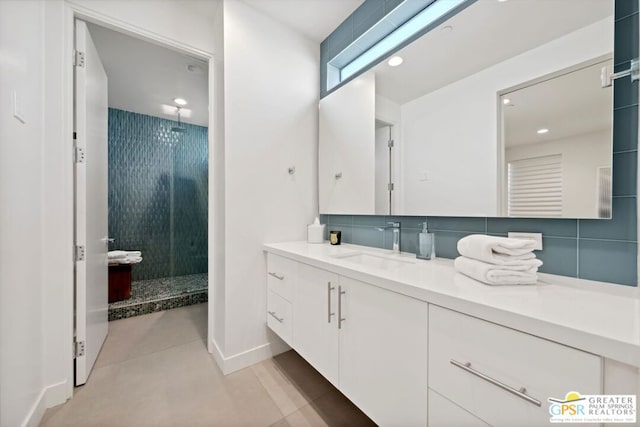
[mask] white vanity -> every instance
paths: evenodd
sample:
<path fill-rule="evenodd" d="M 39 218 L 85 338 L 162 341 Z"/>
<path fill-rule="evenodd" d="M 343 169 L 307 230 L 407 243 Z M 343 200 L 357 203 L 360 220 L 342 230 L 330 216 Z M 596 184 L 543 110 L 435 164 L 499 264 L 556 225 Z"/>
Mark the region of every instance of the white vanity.
<path fill-rule="evenodd" d="M 549 398 L 563 399 L 570 390 L 585 394 L 640 394 L 640 294 L 639 289 L 542 274 L 539 285 L 491 287 L 455 273 L 451 260 L 420 261 L 411 254 L 391 255 L 389 251 L 352 245 L 309 244 L 305 242 L 265 244 L 267 260 L 267 325 L 380 426 L 528 426 L 549 425 Z"/>

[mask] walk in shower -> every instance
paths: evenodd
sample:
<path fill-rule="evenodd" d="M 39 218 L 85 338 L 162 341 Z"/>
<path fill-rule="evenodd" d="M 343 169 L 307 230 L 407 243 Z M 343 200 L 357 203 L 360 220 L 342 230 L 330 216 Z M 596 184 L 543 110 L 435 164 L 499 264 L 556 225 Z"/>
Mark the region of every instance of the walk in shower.
<path fill-rule="evenodd" d="M 131 266 L 131 297 L 109 304 L 109 321 L 207 301 L 207 271 L 208 257 L 207 248 L 208 154 L 207 127 L 110 108 L 108 129 L 109 135 L 109 237 L 115 240 L 110 243 L 110 250 L 133 250 L 142 252 L 143 262 Z"/>

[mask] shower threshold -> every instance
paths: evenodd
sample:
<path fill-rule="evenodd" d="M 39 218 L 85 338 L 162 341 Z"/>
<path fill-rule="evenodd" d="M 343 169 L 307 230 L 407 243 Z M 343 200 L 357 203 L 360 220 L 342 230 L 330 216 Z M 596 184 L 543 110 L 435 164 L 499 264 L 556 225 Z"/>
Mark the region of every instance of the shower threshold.
<path fill-rule="evenodd" d="M 109 304 L 108 315 L 108 321 L 121 319 L 205 302 L 208 300 L 208 273 L 134 281 L 132 283 L 131 298 Z"/>

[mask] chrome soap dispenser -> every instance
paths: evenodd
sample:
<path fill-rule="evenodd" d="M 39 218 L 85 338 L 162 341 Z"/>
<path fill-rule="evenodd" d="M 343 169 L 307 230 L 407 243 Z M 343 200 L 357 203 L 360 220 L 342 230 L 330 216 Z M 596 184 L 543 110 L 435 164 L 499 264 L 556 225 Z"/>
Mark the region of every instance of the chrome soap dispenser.
<path fill-rule="evenodd" d="M 416 258 L 421 259 L 430 260 L 435 258 L 435 235 L 427 231 L 427 223 L 426 220 L 423 224 L 423 229 L 418 235 L 418 246 L 417 251 Z"/>

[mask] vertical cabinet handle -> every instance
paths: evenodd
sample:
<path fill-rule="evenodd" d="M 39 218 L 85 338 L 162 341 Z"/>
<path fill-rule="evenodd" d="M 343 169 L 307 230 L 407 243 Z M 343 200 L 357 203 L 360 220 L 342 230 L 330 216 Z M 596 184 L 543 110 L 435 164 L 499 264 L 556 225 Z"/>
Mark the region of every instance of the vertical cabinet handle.
<path fill-rule="evenodd" d="M 268 311 L 268 314 L 272 316 L 274 318 L 280 323 L 282 323 L 284 320 L 284 318 L 280 318 L 277 316 L 275 311 Z"/>
<path fill-rule="evenodd" d="M 328 318 L 328 323 L 331 323 L 331 317 L 336 314 L 332 312 L 331 305 L 331 294 L 335 287 L 331 285 L 331 281 L 327 282 L 327 298 L 328 314 L 327 312 Z"/>
<path fill-rule="evenodd" d="M 274 272 L 268 272 L 269 275 L 279 280 L 283 280 L 284 278 L 284 276 L 280 276 Z"/>
<path fill-rule="evenodd" d="M 342 317 L 342 295 L 346 294 L 346 292 L 342 290 L 342 286 L 339 286 L 338 307 L 338 328 L 341 329 L 342 324 L 346 319 Z"/>

